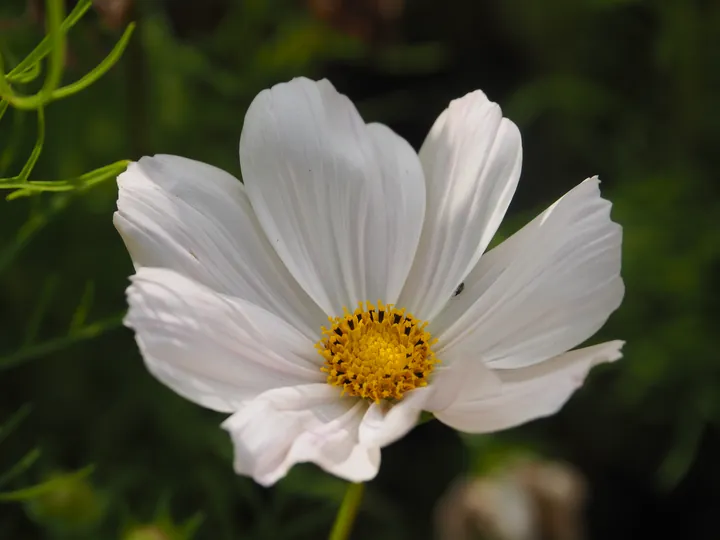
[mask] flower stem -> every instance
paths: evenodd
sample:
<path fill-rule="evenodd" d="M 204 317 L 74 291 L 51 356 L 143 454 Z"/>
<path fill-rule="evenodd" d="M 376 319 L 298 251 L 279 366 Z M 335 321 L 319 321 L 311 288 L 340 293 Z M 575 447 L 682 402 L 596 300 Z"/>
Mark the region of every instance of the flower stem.
<path fill-rule="evenodd" d="M 364 484 L 360 483 L 350 483 L 347 489 L 342 502 L 328 540 L 348 540 L 356 516 L 360 507 L 363 495 L 364 488 Z"/>

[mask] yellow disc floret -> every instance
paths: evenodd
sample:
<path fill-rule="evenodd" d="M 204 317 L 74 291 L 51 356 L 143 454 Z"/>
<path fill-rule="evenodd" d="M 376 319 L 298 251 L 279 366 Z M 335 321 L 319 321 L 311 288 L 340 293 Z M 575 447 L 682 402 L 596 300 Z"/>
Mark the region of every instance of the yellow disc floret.
<path fill-rule="evenodd" d="M 425 329 L 427 322 L 417 320 L 409 313 L 381 303 L 376 308 L 369 302 L 364 306 L 361 302 L 353 314 L 346 311 L 342 317 L 330 317 L 330 328 L 322 328 L 323 338 L 315 345 L 325 361 L 322 371 L 328 374 L 327 383 L 343 388 L 343 393 L 375 401 L 401 399 L 406 392 L 427 385 L 429 376 L 438 362 L 431 348 L 436 342 Z"/>

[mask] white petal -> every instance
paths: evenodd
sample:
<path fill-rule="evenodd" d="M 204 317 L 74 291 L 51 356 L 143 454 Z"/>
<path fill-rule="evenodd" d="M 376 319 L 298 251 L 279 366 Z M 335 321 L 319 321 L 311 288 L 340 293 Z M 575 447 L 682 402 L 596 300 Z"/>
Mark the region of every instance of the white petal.
<path fill-rule="evenodd" d="M 541 363 L 525 368 L 506 370 L 494 370 L 502 382 L 502 392 L 498 394 L 487 394 L 480 392 L 474 398 L 468 395 L 443 411 L 436 412 L 435 416 L 444 423 L 458 430 L 473 433 L 488 433 L 510 428 L 538 418 L 554 414 L 564 405 L 576 389 L 580 387 L 592 367 L 603 362 L 611 362 L 621 358 L 622 341 L 613 341 L 566 353 Z"/>
<path fill-rule="evenodd" d="M 425 188 L 419 159 L 408 143 L 385 127 L 365 124 L 352 103 L 327 81 L 314 82 L 306 79 L 297 79 L 261 92 L 254 100 L 247 113 L 240 143 L 240 156 L 243 178 L 254 209 L 271 243 L 293 275 L 312 298 L 330 315 L 340 315 L 344 306 L 352 310 L 361 301 L 394 303 L 401 290 L 415 252 L 424 214 Z"/>
<path fill-rule="evenodd" d="M 610 219 L 610 203 L 600 197 L 598 179 L 592 178 L 580 184 L 511 238 L 482 257 L 477 266 L 467 278 L 463 292 L 454 298 L 432 324 L 431 332 L 439 338 L 438 357 L 451 350 L 482 359 L 494 368 L 508 368 L 529 365 L 562 353 L 582 343 L 596 332 L 620 304 L 624 293 L 623 281 L 620 277 L 622 228 Z"/>
<path fill-rule="evenodd" d="M 391 405 L 387 403 L 371 404 L 360 427 L 360 441 L 368 445 L 386 446 L 403 437 L 416 425 L 422 411 L 440 411 L 450 408 L 455 404 L 479 395 L 491 396 L 501 394 L 502 384 L 500 378 L 478 358 L 464 358 L 454 361 L 450 358 L 443 358 L 443 364 L 432 375 L 428 386 L 412 391 L 396 404 Z"/>
<path fill-rule="evenodd" d="M 234 412 L 245 401 L 269 389 L 290 385 L 323 381 L 321 362 L 312 342 L 280 318 L 246 301 L 220 294 L 171 270 L 155 268 L 139 268 L 127 292 L 129 308 L 125 323 L 135 331 L 138 345 L 149 370 L 160 380 L 182 396 L 208 408 L 224 412 Z"/>
<path fill-rule="evenodd" d="M 228 173 L 206 164 L 175 156 L 143 157 L 118 177 L 119 194 L 117 211 L 114 221 L 126 244 L 136 267 L 162 267 L 175 270 L 217 291 L 245 299 L 283 318 L 314 339 L 325 319 L 322 312 L 298 285 L 281 262 L 265 237 L 255 217 L 242 184 Z"/>
<path fill-rule="evenodd" d="M 361 482 L 369 480 L 377 474 L 380 460 L 379 448 L 365 446 L 358 441 L 358 429 L 367 408 L 365 401 L 341 395 L 339 389 L 326 384 L 316 384 L 273 390 L 263 394 L 248 404 L 224 422 L 223 428 L 230 432 L 235 450 L 235 470 L 240 474 L 252 476 L 259 484 L 271 485 L 286 475 L 293 464 L 311 461 L 332 474 L 353 482 Z"/>
<path fill-rule="evenodd" d="M 431 396 L 431 388 L 425 387 L 412 391 L 396 404 L 391 405 L 384 402 L 371 404 L 360 426 L 359 436 L 361 443 L 372 446 L 384 447 L 403 437 L 416 425 L 421 413 L 425 408 L 425 404 Z"/>
<path fill-rule="evenodd" d="M 454 358 L 451 350 L 443 358 L 443 365 L 433 374 L 430 385 L 432 393 L 425 403 L 425 410 L 434 411 L 441 411 L 480 395 L 485 396 L 499 395 L 502 391 L 502 382 L 495 372 L 484 363 L 481 358 L 470 356 Z"/>
<path fill-rule="evenodd" d="M 432 320 L 449 300 L 453 292 L 475 265 L 495 233 L 513 196 L 520 174 L 522 158 L 521 138 L 517 126 L 503 117 L 497 104 L 490 102 L 482 92 L 477 91 L 452 102 L 436 121 L 422 147 L 420 154 L 427 185 L 427 205 L 425 221 L 417 254 L 399 303 L 424 320 Z"/>

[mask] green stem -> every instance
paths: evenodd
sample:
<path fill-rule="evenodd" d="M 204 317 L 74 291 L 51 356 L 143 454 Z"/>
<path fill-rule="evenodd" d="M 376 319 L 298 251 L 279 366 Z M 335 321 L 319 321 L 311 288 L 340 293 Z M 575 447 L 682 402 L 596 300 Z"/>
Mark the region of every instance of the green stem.
<path fill-rule="evenodd" d="M 21 363 L 38 357 L 47 355 L 68 347 L 74 344 L 94 338 L 110 330 L 122 326 L 123 315 L 118 315 L 85 326 L 68 335 L 56 338 L 34 345 L 23 348 L 16 352 L 4 357 L 0 357 L 0 371 L 13 367 Z"/>
<path fill-rule="evenodd" d="M 50 51 L 52 47 L 52 40 L 48 34 L 42 41 L 33 51 L 14 68 L 8 73 L 7 78 L 10 83 L 29 82 L 22 79 L 22 74 L 28 70 L 32 69 L 33 65 L 37 65 Z M 65 20 L 61 24 L 60 29 L 63 34 L 67 33 L 80 19 L 90 8 L 93 3 L 89 0 L 80 0 Z"/>
<path fill-rule="evenodd" d="M 135 23 L 130 23 L 110 53 L 90 72 L 77 81 L 55 90 L 51 94 L 52 100 L 58 100 L 74 94 L 86 88 L 97 81 L 111 69 L 115 65 L 122 55 L 128 44 L 135 28 Z"/>
<path fill-rule="evenodd" d="M 52 99 L 52 94 L 58 87 L 62 79 L 64 67 L 66 46 L 65 37 L 61 27 L 64 17 L 65 9 L 63 0 L 46 0 L 46 23 L 50 48 L 49 55 L 47 76 L 41 89 L 37 94 L 30 96 L 23 96 L 15 94 L 8 81 L 0 62 L 0 95 L 13 106 L 20 109 L 37 109 Z"/>
<path fill-rule="evenodd" d="M 360 483 L 350 483 L 348 487 L 337 515 L 328 540 L 348 540 L 351 532 L 354 521 L 360 507 L 363 495 L 364 488 L 364 484 Z"/>
<path fill-rule="evenodd" d="M 62 23 L 65 17 L 65 8 L 63 0 L 47 0 L 46 4 L 48 33 L 51 45 L 51 49 L 49 55 L 49 65 L 46 77 L 43 86 L 38 95 L 41 104 L 49 101 L 51 95 L 58 87 L 62 78 L 65 60 L 66 42 L 65 37 L 61 29 Z"/>

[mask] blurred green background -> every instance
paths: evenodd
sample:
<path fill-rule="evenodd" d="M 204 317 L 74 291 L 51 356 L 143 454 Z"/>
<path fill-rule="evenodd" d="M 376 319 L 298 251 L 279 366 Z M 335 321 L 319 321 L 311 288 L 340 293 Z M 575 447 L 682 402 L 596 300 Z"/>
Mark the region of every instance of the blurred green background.
<path fill-rule="evenodd" d="M 525 152 L 523 175 L 503 233 L 511 232 L 584 178 L 598 173 L 624 231 L 625 303 L 595 339 L 626 339 L 625 360 L 597 370 L 560 414 L 493 437 L 464 437 L 432 421 L 384 451 L 381 474 L 369 486 L 354 538 L 432 539 L 432 509 L 456 476 L 481 473 L 496 462 L 526 451 L 573 463 L 586 477 L 591 492 L 585 515 L 591 539 L 671 538 L 718 539 L 720 496 L 720 186 L 716 180 L 720 166 L 720 2 L 709 0 L 506 0 L 203 0 L 101 0 L 70 34 L 65 79 L 75 80 L 103 59 L 130 20 L 139 26 L 121 62 L 92 88 L 49 107 L 46 146 L 33 179 L 65 179 L 120 159 L 136 159 L 145 154 L 173 153 L 209 162 L 240 176 L 237 148 L 244 112 L 258 90 L 295 76 L 326 77 L 354 100 L 366 120 L 385 122 L 418 148 L 433 121 L 449 100 L 481 87 L 522 130 Z M 34 447 L 42 451 L 38 460 L 6 488 L 19 488 L 94 464 L 94 474 L 82 480 L 61 479 L 52 491 L 23 503 L 0 503 L 0 539 L 298 539 L 326 537 L 345 485 L 310 466 L 297 467 L 289 477 L 268 491 L 232 474 L 230 443 L 217 425 L 223 418 L 184 401 L 150 377 L 144 368 L 130 332 L 119 326 L 131 263 L 111 222 L 117 187 L 110 181 L 82 194 L 25 198 L 0 205 L 0 424 L 28 403 L 33 410 L 0 444 L 0 471 L 8 470 Z M 10 68 L 43 37 L 42 1 L 2 0 L 0 7 L 0 48 Z M 0 177 L 19 171 L 35 141 L 34 115 L 9 111 L 0 125 Z"/>

